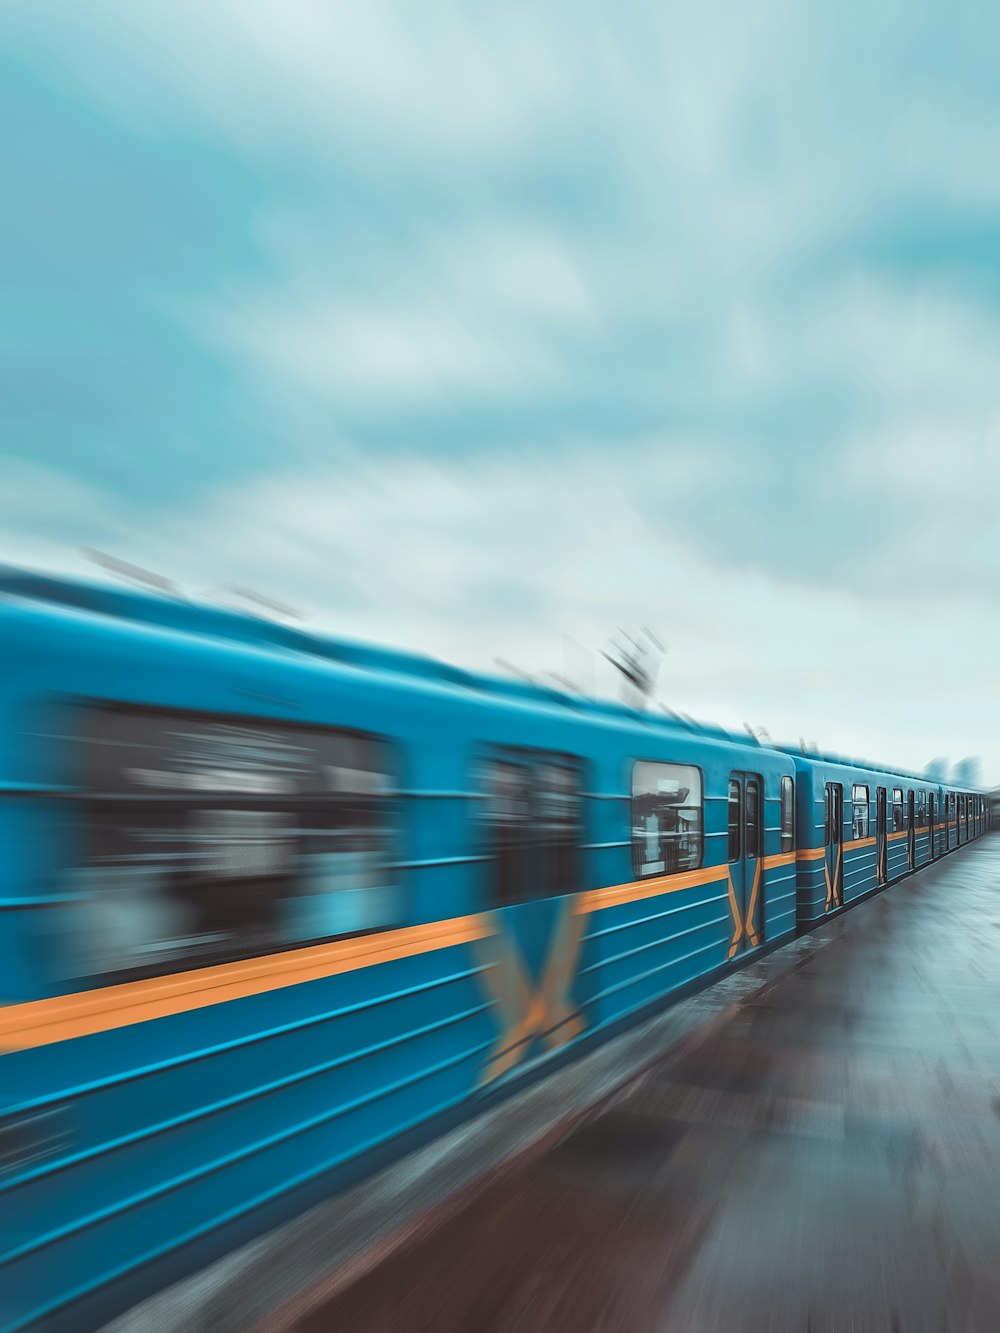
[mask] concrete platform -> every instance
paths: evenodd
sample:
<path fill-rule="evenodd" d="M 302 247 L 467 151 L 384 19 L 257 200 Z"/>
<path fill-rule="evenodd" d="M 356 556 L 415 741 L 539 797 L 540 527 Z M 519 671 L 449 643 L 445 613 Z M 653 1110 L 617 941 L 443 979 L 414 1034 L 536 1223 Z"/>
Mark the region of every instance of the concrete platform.
<path fill-rule="evenodd" d="M 336 1330 L 666 1330 L 927 1331 L 1000 1329 L 1000 838 L 991 836 L 894 887 L 764 963 L 766 982 L 719 1009 L 701 1039 L 680 1045 L 564 1137 L 494 1181 L 461 1209 L 349 1286 L 321 1287 L 261 1325 L 314 1333 Z"/>

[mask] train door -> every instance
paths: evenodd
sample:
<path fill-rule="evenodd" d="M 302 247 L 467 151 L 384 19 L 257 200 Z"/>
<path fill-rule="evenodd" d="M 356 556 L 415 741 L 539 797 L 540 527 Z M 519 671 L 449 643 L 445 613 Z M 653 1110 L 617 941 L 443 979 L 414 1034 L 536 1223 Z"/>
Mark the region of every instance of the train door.
<path fill-rule="evenodd" d="M 728 802 L 728 846 L 729 874 L 732 891 L 731 907 L 734 927 L 729 953 L 730 957 L 761 944 L 764 938 L 763 903 L 763 832 L 763 785 L 761 775 L 734 771 L 730 776 Z"/>
<path fill-rule="evenodd" d="M 843 786 L 838 783 L 827 783 L 825 790 L 825 855 L 826 895 L 825 910 L 829 911 L 843 904 L 842 867 L 843 803 Z"/>
<path fill-rule="evenodd" d="M 885 885 L 887 878 L 887 789 L 881 786 L 876 789 L 876 883 Z"/>
<path fill-rule="evenodd" d="M 935 831 L 935 794 L 932 792 L 928 794 L 928 824 L 930 856 L 932 860 L 936 858 Z"/>
<path fill-rule="evenodd" d="M 913 789 L 908 791 L 907 806 L 907 853 L 908 869 L 912 872 L 915 868 L 915 797 Z"/>

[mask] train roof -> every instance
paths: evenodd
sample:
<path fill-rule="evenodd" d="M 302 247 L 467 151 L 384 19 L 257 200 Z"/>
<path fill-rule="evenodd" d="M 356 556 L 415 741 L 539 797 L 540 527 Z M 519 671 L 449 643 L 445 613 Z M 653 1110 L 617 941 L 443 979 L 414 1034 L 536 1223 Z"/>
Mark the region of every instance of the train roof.
<path fill-rule="evenodd" d="M 299 654 L 349 667 L 387 673 L 412 680 L 451 686 L 511 702 L 562 707 L 582 715 L 657 724 L 709 740 L 757 748 L 797 759 L 838 764 L 872 772 L 893 773 L 926 783 L 947 786 L 955 784 L 837 754 L 806 750 L 801 746 L 764 743 L 749 729 L 734 733 L 714 723 L 699 721 L 663 707 L 661 712 L 640 711 L 618 702 L 581 695 L 542 682 L 477 673 L 414 651 L 365 643 L 290 626 L 257 613 L 185 598 L 182 594 L 122 587 L 0 564 L 0 595 L 69 609 L 149 627 L 260 648 Z"/>
<path fill-rule="evenodd" d="M 875 763 L 869 760 L 812 749 L 806 749 L 801 745 L 775 745 L 773 748 L 798 760 L 841 766 L 857 770 L 901 778 L 923 785 L 968 790 L 963 784 L 953 782 L 949 779 L 932 777 L 901 768 Z"/>
<path fill-rule="evenodd" d="M 618 702 L 581 695 L 542 682 L 477 673 L 411 650 L 375 645 L 301 629 L 246 611 L 150 590 L 125 588 L 0 564 L 0 595 L 78 611 L 154 628 L 255 647 L 301 654 L 342 665 L 452 686 L 501 699 L 538 705 L 554 705 L 585 715 L 660 723 L 710 740 L 761 746 L 753 733 L 735 734 L 716 724 L 699 721 L 664 708 L 659 712 L 644 712 Z"/>

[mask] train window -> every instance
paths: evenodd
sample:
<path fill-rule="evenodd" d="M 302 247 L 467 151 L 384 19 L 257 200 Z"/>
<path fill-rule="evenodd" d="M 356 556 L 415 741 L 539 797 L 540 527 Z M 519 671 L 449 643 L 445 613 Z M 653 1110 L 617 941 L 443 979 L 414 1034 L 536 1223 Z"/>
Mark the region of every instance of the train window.
<path fill-rule="evenodd" d="M 578 857 L 582 836 L 581 780 L 578 767 L 564 762 L 553 761 L 540 764 L 536 770 L 535 787 L 535 809 L 540 842 L 540 862 L 539 871 L 543 893 L 547 895 L 567 894 L 580 888 Z"/>
<path fill-rule="evenodd" d="M 741 786 L 738 780 L 730 780 L 728 786 L 727 816 L 728 820 L 728 862 L 733 863 L 740 860 L 741 852 Z"/>
<path fill-rule="evenodd" d="M 402 900 L 391 868 L 395 843 L 392 763 L 386 742 L 352 733 L 271 723 L 163 713 L 122 707 L 89 711 L 81 740 L 86 854 L 78 875 L 80 899 L 72 943 L 80 973 L 106 982 L 200 966 L 281 950 L 304 942 L 377 930 L 401 924 Z"/>
<path fill-rule="evenodd" d="M 831 795 L 830 784 L 826 784 L 824 798 L 824 845 L 829 847 L 831 839 Z"/>
<path fill-rule="evenodd" d="M 903 807 L 903 793 L 902 789 L 894 788 L 892 791 L 892 823 L 893 831 L 900 831 L 904 828 Z"/>
<path fill-rule="evenodd" d="M 760 791 L 759 780 L 749 777 L 746 781 L 746 827 L 745 838 L 746 844 L 745 855 L 750 858 L 757 858 L 760 854 Z"/>
<path fill-rule="evenodd" d="M 792 778 L 786 775 L 781 778 L 780 826 L 781 846 L 782 853 L 786 853 L 792 850 L 794 846 L 794 783 Z"/>
<path fill-rule="evenodd" d="M 578 765 L 558 757 L 526 751 L 518 751 L 483 763 L 478 779 L 486 797 L 484 813 L 489 843 L 488 857 L 492 868 L 492 898 L 501 906 L 531 898 L 552 896 L 567 893 L 579 887 L 578 860 L 581 837 L 581 783 Z"/>
<path fill-rule="evenodd" d="M 856 839 L 867 838 L 869 834 L 869 787 L 861 785 L 853 785 L 853 818 L 852 837 Z"/>
<path fill-rule="evenodd" d="M 702 859 L 703 825 L 702 776 L 697 767 L 642 761 L 637 761 L 632 769 L 632 844 L 634 873 L 640 877 L 698 868 Z"/>

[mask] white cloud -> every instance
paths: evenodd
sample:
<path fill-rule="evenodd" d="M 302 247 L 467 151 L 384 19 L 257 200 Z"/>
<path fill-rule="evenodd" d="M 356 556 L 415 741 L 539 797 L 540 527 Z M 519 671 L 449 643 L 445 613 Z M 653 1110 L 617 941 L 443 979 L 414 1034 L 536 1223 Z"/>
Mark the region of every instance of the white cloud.
<path fill-rule="evenodd" d="M 486 396 L 516 397 L 567 382 L 568 367 L 560 363 L 558 335 L 575 340 L 595 330 L 591 294 L 569 247 L 556 235 L 537 227 L 499 223 L 428 235 L 407 262 L 396 260 L 383 275 L 379 296 L 310 286 L 300 260 L 290 248 L 287 222 L 264 223 L 261 230 L 286 265 L 266 286 L 252 285 L 180 313 L 199 337 L 258 368 L 326 398 L 392 411 Z"/>
<path fill-rule="evenodd" d="M 427 306 L 351 303 L 333 298 L 329 303 L 288 309 L 270 308 L 265 302 L 229 316 L 210 312 L 200 325 L 210 338 L 245 356 L 268 373 L 275 373 L 324 397 L 366 403 L 396 411 L 458 395 L 511 393 L 551 375 L 542 350 L 513 346 L 479 321 L 466 322 L 458 311 Z"/>
<path fill-rule="evenodd" d="M 85 11 L 75 5 L 62 6 L 58 23 L 42 33 L 31 21 L 31 6 L 6 16 L 21 40 L 58 57 L 65 76 L 95 100 L 152 134 L 193 126 L 252 151 L 304 151 L 364 138 L 373 146 L 391 144 L 398 150 L 426 148 L 467 157 L 488 147 L 500 155 L 537 137 L 539 121 L 558 109 L 566 96 L 566 73 L 552 57 L 559 45 L 543 18 L 486 6 L 472 16 L 459 3 L 418 10 L 405 3 L 354 4 L 347 0 L 215 0 L 209 5 L 189 0 L 134 5 L 125 0 L 95 0 Z"/>

